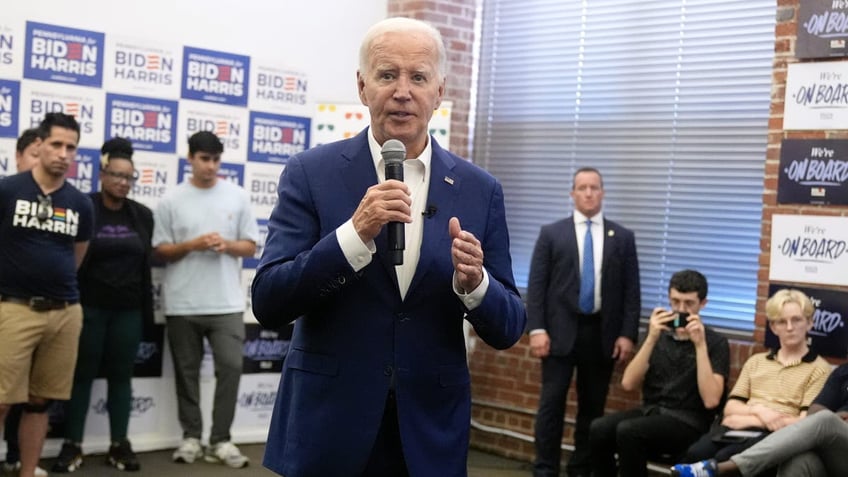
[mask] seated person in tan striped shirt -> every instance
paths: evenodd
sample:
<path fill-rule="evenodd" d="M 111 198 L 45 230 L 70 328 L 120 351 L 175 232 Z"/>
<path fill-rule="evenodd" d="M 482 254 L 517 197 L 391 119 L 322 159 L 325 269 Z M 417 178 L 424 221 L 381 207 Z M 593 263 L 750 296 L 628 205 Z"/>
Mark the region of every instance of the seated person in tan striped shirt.
<path fill-rule="evenodd" d="M 771 331 L 778 337 L 780 345 L 778 349 L 753 355 L 745 363 L 724 407 L 721 422 L 689 448 L 685 462 L 694 462 L 712 458 L 722 461 L 754 444 L 772 432 L 791 424 L 805 416 L 810 405 L 821 390 L 831 370 L 828 363 L 808 348 L 806 335 L 813 325 L 814 306 L 809 298 L 802 292 L 792 289 L 784 289 L 775 293 L 766 303 L 766 313 Z M 737 431 L 752 431 L 747 433 Z"/>

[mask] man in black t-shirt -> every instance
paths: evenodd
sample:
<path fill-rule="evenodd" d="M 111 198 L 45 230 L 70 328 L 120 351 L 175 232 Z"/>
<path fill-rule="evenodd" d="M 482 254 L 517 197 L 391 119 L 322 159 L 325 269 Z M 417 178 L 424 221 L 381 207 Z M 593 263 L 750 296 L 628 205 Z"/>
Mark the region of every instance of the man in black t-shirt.
<path fill-rule="evenodd" d="M 38 464 L 48 424 L 47 407 L 49 400 L 67 400 L 70 394 L 82 320 L 76 276 L 76 271 L 85 254 L 92 231 L 93 209 L 90 199 L 64 180 L 65 175 L 74 160 L 79 140 L 79 126 L 74 117 L 60 113 L 49 113 L 39 126 L 38 151 L 39 161 L 34 169 L 0 180 L 0 323 L 0 422 L 14 403 L 25 403 L 20 428 L 21 458 L 20 477 L 32 477 Z"/>
<path fill-rule="evenodd" d="M 695 270 L 683 270 L 674 274 L 669 283 L 669 298 L 671 309 L 655 308 L 651 316 L 647 335 L 639 350 L 624 371 L 621 384 L 625 390 L 632 391 L 641 388 L 643 400 L 642 407 L 609 415 L 594 420 L 590 429 L 590 445 L 594 477 L 633 476 L 646 476 L 647 459 L 665 454 L 680 455 L 706 431 L 713 420 L 726 392 L 725 384 L 729 374 L 729 346 L 726 339 L 702 323 L 699 314 L 707 302 L 707 279 Z"/>

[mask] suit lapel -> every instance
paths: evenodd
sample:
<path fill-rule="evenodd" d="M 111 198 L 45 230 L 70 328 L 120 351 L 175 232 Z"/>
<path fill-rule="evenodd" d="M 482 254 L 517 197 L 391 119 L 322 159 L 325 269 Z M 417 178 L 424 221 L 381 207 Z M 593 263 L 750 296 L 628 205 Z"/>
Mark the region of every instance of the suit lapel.
<path fill-rule="evenodd" d="M 572 268 L 572 272 L 577 283 L 580 283 L 580 252 L 576 234 L 574 217 L 573 215 L 565 221 L 565 230 L 563 231 L 565 243 L 571 249 L 570 251 L 574 257 L 574 263 L 578 265 Z"/>
<path fill-rule="evenodd" d="M 602 277 L 605 276 L 605 269 L 607 265 L 610 261 L 609 258 L 613 252 L 615 247 L 615 234 L 614 230 L 610 228 L 606 220 L 604 220 L 604 228 L 603 233 L 604 241 L 601 274 Z"/>
<path fill-rule="evenodd" d="M 445 254 L 445 243 L 449 248 L 449 219 L 455 215 L 454 211 L 457 204 L 457 199 L 461 186 L 461 178 L 454 173 L 453 169 L 455 165 L 454 159 L 446 153 L 436 142 L 432 141 L 432 152 L 430 178 L 427 200 L 427 206 L 435 206 L 437 211 L 429 217 L 424 217 L 423 234 L 419 261 L 407 294 L 407 299 L 411 296 L 424 277 L 440 254 Z"/>
<path fill-rule="evenodd" d="M 358 204 L 365 195 L 368 188 L 378 183 L 378 179 L 368 143 L 367 127 L 350 142 L 350 146 L 341 153 L 346 163 L 340 172 L 348 190 L 351 203 Z M 376 260 L 379 261 L 387 276 L 388 281 L 393 284 L 394 296 L 399 296 L 399 289 L 396 271 L 387 253 L 387 228 L 385 226 L 374 240 L 376 249 Z M 355 204 L 352 210 L 356 209 Z"/>

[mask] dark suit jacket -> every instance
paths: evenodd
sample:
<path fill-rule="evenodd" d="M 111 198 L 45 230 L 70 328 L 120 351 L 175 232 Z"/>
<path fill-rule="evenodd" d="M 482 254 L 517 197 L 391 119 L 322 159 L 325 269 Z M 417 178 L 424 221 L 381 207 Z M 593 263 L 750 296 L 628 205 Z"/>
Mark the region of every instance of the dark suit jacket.
<path fill-rule="evenodd" d="M 290 351 L 285 361 L 263 464 L 286 477 L 361 475 L 379 428 L 388 391 L 394 384 L 403 450 L 411 476 L 465 476 L 470 414 L 470 389 L 462 326 L 464 315 L 480 337 L 499 350 L 515 344 L 524 329 L 527 317 L 513 280 L 501 185 L 485 171 L 433 144 L 428 201 L 438 211 L 424 222 L 420 259 L 405 300 L 400 299 L 394 267 L 388 262 L 386 227 L 375 240 L 377 251 L 371 263 L 356 274 L 344 256 L 333 231 L 351 217 L 368 187 L 378 182 L 365 130 L 354 138 L 314 148 L 290 159 L 280 179 L 278 202 L 270 218 L 268 237 L 252 288 L 254 314 L 262 325 L 275 329 L 296 319 Z M 481 240 L 490 283 L 481 305 L 468 313 L 452 289 L 453 269 L 447 220 L 457 215 L 463 227 Z"/>
<path fill-rule="evenodd" d="M 564 356 L 571 352 L 577 332 L 577 316 L 579 312 L 580 266 L 573 216 L 543 226 L 533 252 L 528 282 L 527 299 L 528 329 L 545 329 L 551 338 L 551 355 Z M 604 219 L 604 239 L 601 278 L 602 347 L 605 355 L 611 356 L 615 340 L 620 336 L 630 337 L 635 344 L 637 337 L 641 304 L 638 262 L 634 233 L 612 221 Z"/>

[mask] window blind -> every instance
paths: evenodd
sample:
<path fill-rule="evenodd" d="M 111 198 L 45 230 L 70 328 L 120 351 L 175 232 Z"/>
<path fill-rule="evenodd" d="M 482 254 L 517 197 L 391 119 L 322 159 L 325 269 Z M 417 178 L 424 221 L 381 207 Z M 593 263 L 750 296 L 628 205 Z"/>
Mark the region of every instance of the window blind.
<path fill-rule="evenodd" d="M 775 7 L 771 0 L 591 0 L 482 0 L 479 64 L 472 158 L 500 179 L 504 187 L 514 269 L 519 286 L 526 287 L 530 258 L 541 225 L 571 214 L 573 207 L 569 195 L 573 171 L 582 166 L 596 167 L 603 173 L 605 190 L 604 215 L 635 231 L 640 264 L 643 318 L 656 306 L 668 306 L 667 285 L 672 272 L 689 267 L 705 273 L 709 282 L 708 306 L 702 311 L 706 322 L 720 328 L 752 330 L 755 310 L 764 171 L 774 43 Z"/>

